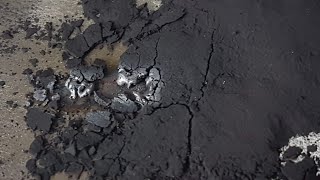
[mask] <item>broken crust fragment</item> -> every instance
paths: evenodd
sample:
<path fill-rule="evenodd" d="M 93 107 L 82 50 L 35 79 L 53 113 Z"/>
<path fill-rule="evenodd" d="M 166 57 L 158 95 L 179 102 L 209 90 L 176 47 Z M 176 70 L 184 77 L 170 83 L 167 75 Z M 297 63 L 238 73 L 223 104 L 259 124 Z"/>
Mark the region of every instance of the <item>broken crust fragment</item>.
<path fill-rule="evenodd" d="M 104 128 L 104 127 L 108 127 L 111 123 L 111 113 L 108 111 L 98 111 L 96 112 L 91 112 L 86 115 L 86 121 L 97 126 Z"/>
<path fill-rule="evenodd" d="M 104 107 L 108 107 L 110 104 L 110 102 L 108 102 L 101 97 L 100 96 L 95 90 L 93 93 L 94 94 L 94 98 L 95 102 Z"/>
<path fill-rule="evenodd" d="M 52 123 L 54 116 L 43 111 L 37 108 L 29 108 L 26 115 L 26 121 L 28 126 L 33 130 L 39 130 L 47 133 L 48 132 L 50 131 Z"/>

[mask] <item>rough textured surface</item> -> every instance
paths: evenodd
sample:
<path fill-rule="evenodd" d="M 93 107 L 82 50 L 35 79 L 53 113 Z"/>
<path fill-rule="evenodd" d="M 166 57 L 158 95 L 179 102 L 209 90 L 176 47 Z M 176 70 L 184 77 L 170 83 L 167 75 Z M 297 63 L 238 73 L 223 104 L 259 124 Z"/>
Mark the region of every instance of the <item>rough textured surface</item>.
<path fill-rule="evenodd" d="M 113 105 L 97 108 L 101 110 L 109 109 L 115 120 L 107 127 L 88 126 L 83 118 L 74 118 L 64 125 L 64 116 L 58 113 L 57 124 L 53 126 L 49 135 L 41 135 L 44 141 L 49 141 L 50 145 L 46 144 L 41 148 L 37 148 L 40 143 L 38 137 L 33 144 L 33 152 L 42 151 L 40 155 L 28 161 L 27 167 L 33 175 L 45 178 L 63 170 L 78 173 L 83 170 L 89 173 L 90 179 L 102 179 L 106 177 L 113 179 L 285 179 L 315 179 L 316 167 L 313 160 L 307 157 L 302 162 L 295 164 L 290 162 L 282 168 L 279 158 L 279 149 L 285 145 L 291 137 L 297 134 L 307 134 L 312 131 L 319 132 L 319 73 L 320 37 L 315 34 L 320 31 L 319 4 L 311 0 L 277 1 L 210 1 L 202 0 L 196 1 L 174 0 L 162 1 L 162 6 L 155 12 L 145 11 L 144 5 L 137 9 L 133 1 L 122 0 L 116 1 L 82 0 L 85 15 L 95 22 L 92 26 L 66 42 L 65 47 L 76 58 L 83 59 L 99 40 L 110 44 L 121 39 L 130 45 L 120 60 L 122 67 L 133 72 L 139 68 L 145 68 L 149 75 L 156 68 L 160 74 L 153 77 L 162 81 L 159 103 L 133 108 L 130 97 L 122 99 L 120 105 L 130 104 L 129 108 L 117 108 Z M 138 83 L 129 89 L 117 89 L 118 94 L 134 91 L 144 92 L 144 84 Z M 96 109 L 94 97 L 88 97 L 84 101 Z M 68 103 L 62 96 L 64 106 L 73 105 L 78 109 L 77 102 Z M 285 157 L 295 157 L 299 152 L 292 150 Z M 148 86 L 156 92 L 160 83 Z M 123 110 L 135 113 L 128 116 Z M 57 134 L 62 134 L 61 138 L 53 138 Z M 96 28 L 98 23 L 103 29 Z M 35 163 L 40 160 L 40 166 Z M 93 32 L 100 32 L 99 36 Z"/>

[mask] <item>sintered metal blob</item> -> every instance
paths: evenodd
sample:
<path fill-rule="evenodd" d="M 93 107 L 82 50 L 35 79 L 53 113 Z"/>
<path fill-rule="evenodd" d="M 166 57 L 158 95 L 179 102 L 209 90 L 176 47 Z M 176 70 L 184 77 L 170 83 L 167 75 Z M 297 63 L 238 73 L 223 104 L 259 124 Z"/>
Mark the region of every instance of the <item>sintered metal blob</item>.
<path fill-rule="evenodd" d="M 133 91 L 132 94 L 134 95 L 135 99 L 135 101 L 139 104 L 143 106 L 143 105 L 147 104 L 146 98 L 145 100 L 138 92 Z"/>
<path fill-rule="evenodd" d="M 150 101 L 160 101 L 161 97 L 160 94 L 161 88 L 165 87 L 164 86 L 164 84 L 161 80 L 160 82 L 160 73 L 158 69 L 154 68 L 153 67 L 150 71 L 148 76 L 145 81 L 146 83 L 147 91 L 145 94 L 145 98 Z"/>
<path fill-rule="evenodd" d="M 66 82 L 65 85 L 70 92 L 71 93 L 70 98 L 72 99 L 76 99 L 74 98 L 79 97 L 81 98 L 91 94 L 94 86 L 92 82 L 102 79 L 104 76 L 103 68 L 102 67 L 90 66 L 83 66 L 81 67 L 72 69 L 70 73 L 70 76 Z"/>
<path fill-rule="evenodd" d="M 161 81 L 161 77 L 160 72 L 157 68 L 151 68 L 148 73 L 146 69 L 147 68 L 139 68 L 135 70 L 128 70 L 122 67 L 120 67 L 118 72 L 118 76 L 117 83 L 120 86 L 126 85 L 128 89 L 133 85 L 135 85 L 143 80 L 145 81 L 146 88 L 146 92 L 132 92 L 135 98 L 135 102 L 141 105 L 144 105 L 156 102 L 159 102 L 161 99 L 160 90 L 164 87 L 164 83 Z M 122 97 L 126 95 L 121 94 L 116 98 L 112 101 L 118 100 L 118 102 L 122 102 L 117 99 L 123 99 L 124 98 Z M 127 102 L 123 102 L 121 103 L 125 103 Z"/>
<path fill-rule="evenodd" d="M 117 84 L 120 86 L 126 85 L 127 87 L 128 88 L 129 88 L 134 85 L 135 85 L 141 81 L 147 74 L 147 72 L 145 68 L 140 68 L 131 72 L 127 70 L 124 68 L 119 68 L 118 73 L 119 73 L 118 75 Z"/>
<path fill-rule="evenodd" d="M 84 81 L 80 83 L 77 81 L 71 78 L 70 78 L 66 81 L 65 85 L 70 92 L 71 93 L 70 96 L 71 99 L 76 99 L 74 98 L 79 97 L 81 98 L 91 94 L 91 93 L 93 90 L 93 84 L 88 82 Z"/>

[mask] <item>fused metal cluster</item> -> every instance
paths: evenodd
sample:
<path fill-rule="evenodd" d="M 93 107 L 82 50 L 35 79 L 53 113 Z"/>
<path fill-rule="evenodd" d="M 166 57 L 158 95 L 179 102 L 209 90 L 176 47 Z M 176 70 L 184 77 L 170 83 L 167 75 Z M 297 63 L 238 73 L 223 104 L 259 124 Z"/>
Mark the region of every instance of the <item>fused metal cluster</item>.
<path fill-rule="evenodd" d="M 134 85 L 144 81 L 146 87 L 146 91 L 144 92 L 132 92 L 135 97 L 136 102 L 137 102 L 142 105 L 148 104 L 148 102 L 159 102 L 161 98 L 160 93 L 162 87 L 163 89 L 164 85 L 164 84 L 161 80 L 160 71 L 156 68 L 152 68 L 148 70 L 145 68 L 139 68 L 135 70 L 131 71 L 125 69 L 125 68 L 121 67 L 118 72 L 119 72 L 117 83 L 120 86 L 126 85 L 128 89 Z"/>
<path fill-rule="evenodd" d="M 119 74 L 118 75 L 117 84 L 120 86 L 126 85 L 127 87 L 128 88 L 129 88 L 134 85 L 135 85 L 145 78 L 148 73 L 147 74 L 146 68 L 140 68 L 136 70 L 132 71 L 130 71 L 122 67 L 120 67 L 118 71 Z"/>
<path fill-rule="evenodd" d="M 80 66 L 82 67 L 72 69 L 70 73 L 70 77 L 66 81 L 65 85 L 70 92 L 71 93 L 70 98 L 72 99 L 76 99 L 74 98 L 79 97 L 81 98 L 91 94 L 93 90 L 94 86 L 93 82 L 97 80 L 103 79 L 104 75 L 103 69 L 102 67 L 90 66 Z"/>

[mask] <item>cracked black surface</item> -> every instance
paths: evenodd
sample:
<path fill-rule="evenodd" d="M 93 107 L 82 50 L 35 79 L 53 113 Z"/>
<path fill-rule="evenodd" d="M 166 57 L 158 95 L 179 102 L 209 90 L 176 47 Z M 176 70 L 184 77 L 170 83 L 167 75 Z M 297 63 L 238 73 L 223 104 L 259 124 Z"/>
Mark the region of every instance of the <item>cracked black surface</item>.
<path fill-rule="evenodd" d="M 89 124 L 83 119 L 71 121 L 67 127 L 58 126 L 64 122 L 57 117 L 56 123 L 48 124 L 29 124 L 32 129 L 40 128 L 43 132 L 30 147 L 30 152 L 35 156 L 27 164 L 28 171 L 45 179 L 59 171 L 64 171 L 79 174 L 83 171 L 89 172 L 91 179 L 102 179 L 107 177 L 113 179 L 267 179 L 275 178 L 290 179 L 315 179 L 315 165 L 309 160 L 299 164 L 281 167 L 278 158 L 279 154 L 278 149 L 283 146 L 290 137 L 298 133 L 306 133 L 319 130 L 319 77 L 320 37 L 319 4 L 311 0 L 280 1 L 280 4 L 273 1 L 194 1 L 176 0 L 164 1 L 162 6 L 158 11 L 149 13 L 145 7 L 135 8 L 133 1 L 122 0 L 116 1 L 82 0 L 85 16 L 94 20 L 96 24 L 91 25 L 81 34 L 72 39 L 66 41 L 65 48 L 70 53 L 67 58 L 81 61 L 91 49 L 103 41 L 111 43 L 120 40 L 128 42 L 130 46 L 120 59 L 121 67 L 130 70 L 145 68 L 148 74 L 152 68 L 156 68 L 164 85 L 161 89 L 161 100 L 155 106 L 120 108 L 107 117 L 108 123 L 95 120 L 95 115 L 88 120 L 96 125 Z M 95 93 L 92 102 L 97 101 L 105 110 L 115 102 L 106 102 Z M 312 14 L 305 14 L 304 8 L 313 8 Z M 30 108 L 29 113 L 44 113 Z M 135 115 L 127 115 L 121 109 L 129 111 Z M 44 159 L 47 163 L 35 163 Z M 69 30 L 65 38 L 69 37 Z M 74 62 L 73 66 L 80 65 Z"/>

